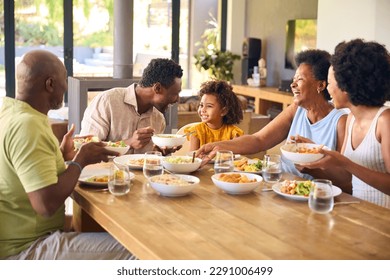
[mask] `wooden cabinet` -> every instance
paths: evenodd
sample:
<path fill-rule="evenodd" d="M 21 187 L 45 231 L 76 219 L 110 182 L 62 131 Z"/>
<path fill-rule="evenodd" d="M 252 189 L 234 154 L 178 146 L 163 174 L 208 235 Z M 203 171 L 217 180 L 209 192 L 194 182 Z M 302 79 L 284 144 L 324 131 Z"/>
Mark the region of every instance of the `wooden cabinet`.
<path fill-rule="evenodd" d="M 255 109 L 255 113 L 258 114 L 267 115 L 267 111 L 272 107 L 276 108 L 280 110 L 284 110 L 289 105 L 293 102 L 293 95 L 290 93 L 280 92 L 277 88 L 269 87 L 253 87 L 242 85 L 233 85 L 234 92 L 238 95 L 242 95 L 249 98 L 254 98 Z"/>
<path fill-rule="evenodd" d="M 65 120 L 49 119 L 54 135 L 56 136 L 60 144 L 62 142 L 63 136 L 67 133 L 68 129 L 68 122 L 69 121 Z"/>

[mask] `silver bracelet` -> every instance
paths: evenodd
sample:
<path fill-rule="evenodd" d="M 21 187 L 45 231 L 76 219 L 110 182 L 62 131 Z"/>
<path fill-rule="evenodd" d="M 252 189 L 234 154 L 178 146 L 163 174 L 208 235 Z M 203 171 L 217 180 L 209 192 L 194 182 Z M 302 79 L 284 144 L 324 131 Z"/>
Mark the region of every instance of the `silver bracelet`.
<path fill-rule="evenodd" d="M 81 174 L 83 168 L 82 167 L 78 162 L 72 161 L 67 161 L 65 162 L 68 166 L 71 165 L 75 165 L 79 167 L 80 171 Z"/>

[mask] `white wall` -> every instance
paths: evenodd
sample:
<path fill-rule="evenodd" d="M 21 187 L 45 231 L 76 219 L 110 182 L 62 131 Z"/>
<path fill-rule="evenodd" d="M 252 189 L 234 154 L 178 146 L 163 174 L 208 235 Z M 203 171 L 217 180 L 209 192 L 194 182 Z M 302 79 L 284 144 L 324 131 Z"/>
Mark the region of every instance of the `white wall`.
<path fill-rule="evenodd" d="M 240 54 L 243 37 L 254 37 L 262 39 L 262 57 L 266 58 L 268 71 L 267 86 L 279 86 L 280 80 L 290 79 L 294 74 L 293 70 L 284 69 L 285 35 L 286 20 L 302 18 L 317 18 L 317 47 L 333 53 L 335 47 L 339 42 L 359 37 L 368 40 L 375 40 L 385 45 L 390 52 L 390 0 L 228 0 L 232 3 L 228 10 L 233 23 L 231 38 L 230 46 L 232 51 Z M 241 77 L 241 69 L 235 66 L 235 77 Z M 241 14 L 244 8 L 246 13 Z"/>
<path fill-rule="evenodd" d="M 385 45 L 386 45 L 388 51 L 390 51 L 390 1 L 388 0 L 377 0 L 376 3 L 376 18 L 375 35 L 375 39 L 379 42 Z"/>
<path fill-rule="evenodd" d="M 190 88 L 196 91 L 200 84 L 205 79 L 201 73 L 196 69 L 195 64 L 195 60 L 193 56 L 197 51 L 199 47 L 195 46 L 196 43 L 202 41 L 201 37 L 203 33 L 206 28 L 210 28 L 207 23 L 210 19 L 210 13 L 216 18 L 218 18 L 218 0 L 196 0 L 194 1 L 190 1 L 191 5 L 191 9 L 189 33 L 189 52 L 190 56 L 188 58 L 190 67 L 189 72 L 191 76 L 189 80 L 189 88 Z"/>
<path fill-rule="evenodd" d="M 335 45 L 345 40 L 350 40 L 356 38 L 362 38 L 368 40 L 374 40 L 386 45 L 388 50 L 390 50 L 390 0 L 385 0 L 318 0 L 317 43 L 317 47 L 333 53 Z"/>
<path fill-rule="evenodd" d="M 228 0 L 228 8 L 227 28 L 226 49 L 232 52 L 241 56 L 242 54 L 242 46 L 243 40 L 245 36 L 245 29 L 246 25 L 245 21 L 246 7 L 246 1 L 244 0 L 239 1 L 235 0 Z M 241 61 L 236 61 L 233 68 L 234 79 L 233 83 L 239 84 L 241 81 Z"/>
<path fill-rule="evenodd" d="M 260 38 L 262 41 L 262 57 L 266 59 L 268 76 L 267 77 L 267 86 L 279 86 L 281 80 L 291 79 L 296 71 L 284 69 L 284 64 L 286 37 L 286 24 L 289 19 L 298 19 L 309 18 L 313 19 L 317 18 L 318 0 L 245 0 L 246 4 L 246 15 L 243 19 L 245 22 L 245 33 L 243 37 L 236 36 L 235 39 L 242 43 L 244 37 L 251 37 Z M 240 13 L 236 14 L 234 9 L 232 17 L 239 17 Z M 240 72 L 234 75 L 240 77 Z M 233 1 L 245 1 L 243 0 L 230 0 Z"/>

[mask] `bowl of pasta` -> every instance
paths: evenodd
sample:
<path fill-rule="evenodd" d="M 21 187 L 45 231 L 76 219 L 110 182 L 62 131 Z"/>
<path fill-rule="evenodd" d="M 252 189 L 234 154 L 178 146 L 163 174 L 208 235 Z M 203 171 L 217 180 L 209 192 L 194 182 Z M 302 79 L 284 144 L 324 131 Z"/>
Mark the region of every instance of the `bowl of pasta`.
<path fill-rule="evenodd" d="M 179 175 L 173 174 L 164 174 L 160 175 L 153 176 L 149 178 L 149 182 L 152 188 L 160 194 L 160 195 L 170 197 L 177 197 L 187 195 L 191 192 L 198 186 L 200 181 L 197 177 L 189 175 L 177 174 Z"/>
<path fill-rule="evenodd" d="M 308 143 L 290 143 L 284 145 L 280 147 L 281 152 L 284 157 L 289 160 L 296 164 L 313 162 L 320 159 L 325 156 L 320 151 L 321 149 L 330 150 L 329 148 L 323 145 Z"/>
<path fill-rule="evenodd" d="M 214 184 L 219 188 L 225 192 L 229 194 L 237 195 L 238 194 L 246 194 L 251 192 L 259 186 L 263 180 L 262 176 L 255 174 L 250 173 L 230 172 L 223 173 L 219 173 L 215 174 L 211 177 Z"/>

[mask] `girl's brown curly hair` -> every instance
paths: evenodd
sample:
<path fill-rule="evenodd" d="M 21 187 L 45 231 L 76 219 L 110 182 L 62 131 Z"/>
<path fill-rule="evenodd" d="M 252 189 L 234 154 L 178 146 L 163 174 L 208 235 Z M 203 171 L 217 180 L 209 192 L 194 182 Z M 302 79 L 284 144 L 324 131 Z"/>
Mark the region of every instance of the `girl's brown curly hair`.
<path fill-rule="evenodd" d="M 226 81 L 220 80 L 213 80 L 202 83 L 199 93 L 200 98 L 205 94 L 210 94 L 216 96 L 218 102 L 222 108 L 227 108 L 227 114 L 223 118 L 223 123 L 228 125 L 233 124 L 238 124 L 243 118 L 243 113 L 241 105 L 241 102 L 233 91 L 233 88 Z"/>

